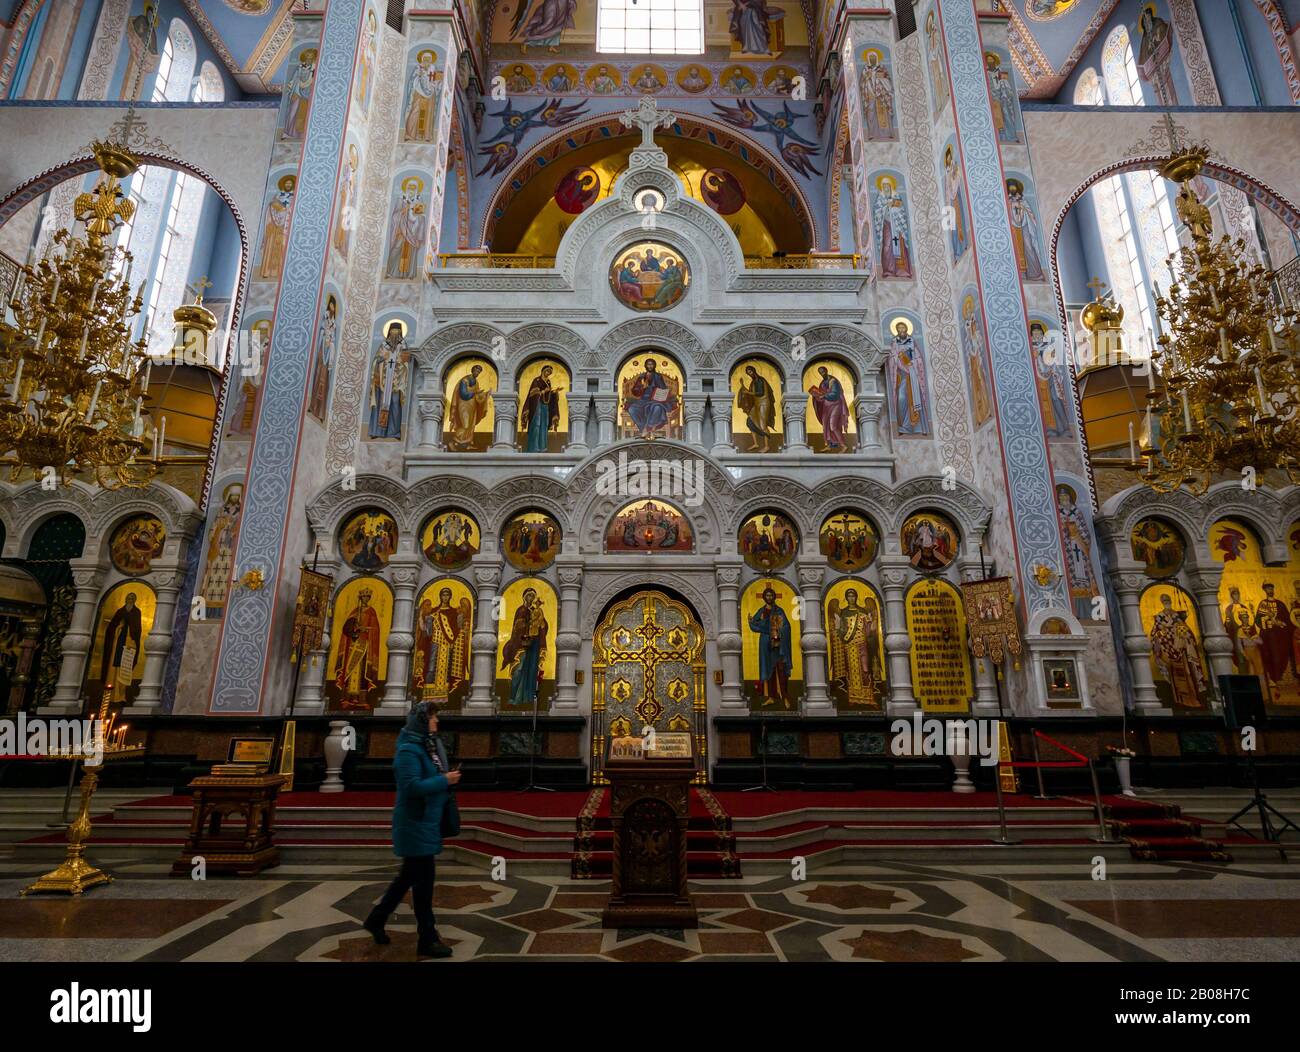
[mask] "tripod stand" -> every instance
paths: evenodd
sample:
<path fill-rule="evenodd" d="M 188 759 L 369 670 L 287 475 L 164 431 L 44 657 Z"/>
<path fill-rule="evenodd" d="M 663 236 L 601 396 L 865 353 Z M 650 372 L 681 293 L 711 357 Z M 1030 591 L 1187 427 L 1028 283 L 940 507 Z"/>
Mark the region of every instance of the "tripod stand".
<path fill-rule="evenodd" d="M 538 748 L 538 723 L 540 686 L 534 694 L 534 698 L 529 746 L 529 774 L 527 784 L 518 791 L 522 793 L 532 791 L 555 792 L 553 788 L 540 785 L 535 782 L 535 767 Z"/>
<path fill-rule="evenodd" d="M 1240 819 L 1253 809 L 1258 811 L 1264 840 L 1276 843 L 1283 859 L 1288 858 L 1281 837 L 1288 828 L 1300 834 L 1300 826 L 1266 801 L 1267 797 L 1260 789 L 1255 761 L 1253 753 L 1247 753 L 1247 765 L 1253 792 L 1251 800 L 1225 821 L 1225 827 L 1236 826 L 1249 836 L 1255 836 L 1242 825 Z M 1280 824 L 1275 831 L 1270 815 L 1279 821 Z"/>
<path fill-rule="evenodd" d="M 768 752 L 767 747 L 767 719 L 760 716 L 760 725 L 761 729 L 760 742 L 761 768 L 761 784 L 750 786 L 740 790 L 743 792 L 758 791 L 777 792 L 775 788 L 768 784 L 767 761 Z"/>

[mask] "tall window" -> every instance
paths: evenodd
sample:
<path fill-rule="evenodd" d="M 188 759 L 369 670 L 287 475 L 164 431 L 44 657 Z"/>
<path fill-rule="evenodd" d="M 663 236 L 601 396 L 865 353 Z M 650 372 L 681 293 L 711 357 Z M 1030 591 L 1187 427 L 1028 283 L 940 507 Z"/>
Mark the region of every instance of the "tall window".
<path fill-rule="evenodd" d="M 151 102 L 160 102 L 167 101 L 169 83 L 175 63 L 175 50 L 171 33 L 165 41 L 160 57 L 159 66 L 156 74 L 151 98 Z"/>
<path fill-rule="evenodd" d="M 704 52 L 702 0 L 606 0 L 599 0 L 597 39 L 597 52 L 641 54 L 699 54 Z"/>

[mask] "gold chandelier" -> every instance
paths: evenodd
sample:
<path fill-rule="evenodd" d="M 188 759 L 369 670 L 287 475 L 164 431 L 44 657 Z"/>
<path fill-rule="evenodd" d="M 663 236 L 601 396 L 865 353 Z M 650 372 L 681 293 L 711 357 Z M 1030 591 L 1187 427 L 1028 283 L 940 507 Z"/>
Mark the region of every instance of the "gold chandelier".
<path fill-rule="evenodd" d="M 1273 296 L 1271 271 L 1247 258 L 1243 239 L 1213 238 L 1211 214 L 1191 187 L 1208 154 L 1199 146 L 1170 157 L 1160 174 L 1180 184 L 1176 210 L 1192 234 L 1192 242 L 1168 258 L 1173 280 L 1166 297 L 1156 286 L 1156 308 L 1162 323 L 1161 335 L 1154 341 L 1144 434 L 1140 451 L 1133 445 L 1130 467 L 1152 489 L 1163 494 L 1184 487 L 1199 496 L 1216 480 L 1232 477 L 1250 482 L 1270 471 L 1282 472 L 1294 483 L 1300 483 L 1300 372 L 1297 368 L 1296 328 L 1300 315 Z M 1164 382 L 1157 391 L 1155 370 Z"/>
<path fill-rule="evenodd" d="M 35 263 L 32 256 L 21 270 L 10 305 L 14 323 L 0 320 L 0 452 L 12 453 L 11 480 L 59 478 L 65 485 L 78 475 L 92 477 L 104 488 L 143 487 L 158 474 L 162 448 L 147 449 L 142 437 L 141 407 L 148 388 L 147 330 L 133 340 L 134 319 L 141 313 L 143 284 L 133 297 L 129 288 L 132 253 L 109 243 L 113 233 L 134 214 L 133 202 L 123 197 L 119 183 L 139 169 L 139 160 L 119 144 L 95 142 L 92 149 L 103 175 L 93 191 L 76 197 L 73 214 L 85 226 L 82 238 L 63 228 L 54 233 L 50 254 Z"/>

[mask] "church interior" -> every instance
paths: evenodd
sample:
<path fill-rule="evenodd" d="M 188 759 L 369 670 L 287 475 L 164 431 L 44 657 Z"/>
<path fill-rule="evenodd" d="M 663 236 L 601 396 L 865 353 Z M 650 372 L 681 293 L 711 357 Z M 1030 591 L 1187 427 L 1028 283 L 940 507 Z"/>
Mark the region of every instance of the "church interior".
<path fill-rule="evenodd" d="M 394 870 L 395 772 L 415 714 L 435 713 L 422 762 L 461 778 L 442 821 L 433 905 L 453 961 L 1284 961 L 1300 949 L 1300 389 L 1300 0 L 645 0 L 0 0 L 0 877 L 0 961 L 400 961 L 425 953 L 424 923 L 401 905 L 381 945 L 361 925 Z"/>

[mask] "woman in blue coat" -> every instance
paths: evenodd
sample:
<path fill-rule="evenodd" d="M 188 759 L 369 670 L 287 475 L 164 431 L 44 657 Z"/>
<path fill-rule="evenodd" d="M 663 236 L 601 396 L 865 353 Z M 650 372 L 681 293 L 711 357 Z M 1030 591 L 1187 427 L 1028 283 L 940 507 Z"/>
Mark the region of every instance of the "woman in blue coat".
<path fill-rule="evenodd" d="M 398 739 L 393 764 L 397 790 L 392 823 L 393 850 L 403 861 L 401 870 L 363 924 L 379 945 L 390 943 L 383 926 L 410 889 L 417 922 L 419 956 L 448 958 L 453 951 L 438 938 L 432 907 L 436 857 L 442 850 L 441 823 L 450 788 L 462 778 L 459 770 L 450 770 L 444 746 L 437 736 L 438 716 L 435 705 L 422 701 L 412 710 Z"/>

